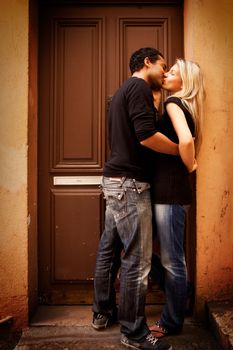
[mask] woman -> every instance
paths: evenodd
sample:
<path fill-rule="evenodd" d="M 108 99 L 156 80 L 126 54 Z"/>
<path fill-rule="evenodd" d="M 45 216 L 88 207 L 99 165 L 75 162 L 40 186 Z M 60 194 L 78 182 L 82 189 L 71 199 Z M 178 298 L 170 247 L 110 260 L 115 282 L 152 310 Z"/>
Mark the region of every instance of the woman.
<path fill-rule="evenodd" d="M 156 337 L 161 337 L 168 334 L 178 334 L 182 329 L 186 305 L 187 293 L 187 276 L 184 247 L 185 220 L 188 207 L 192 200 L 192 195 L 189 177 L 189 173 L 193 172 L 196 168 L 194 140 L 199 143 L 201 134 L 202 104 L 204 97 L 203 78 L 199 67 L 196 63 L 178 58 L 175 64 L 166 74 L 163 85 L 163 89 L 167 90 L 171 95 L 165 102 L 165 110 L 161 118 L 158 122 L 158 130 L 167 136 L 173 141 L 179 143 L 179 148 L 180 156 L 174 156 L 158 153 L 156 155 L 152 186 L 152 201 L 154 210 L 156 230 L 160 246 L 160 255 L 162 267 L 165 273 L 164 285 L 166 297 L 166 303 L 163 308 L 160 320 L 156 322 L 150 328 Z"/>

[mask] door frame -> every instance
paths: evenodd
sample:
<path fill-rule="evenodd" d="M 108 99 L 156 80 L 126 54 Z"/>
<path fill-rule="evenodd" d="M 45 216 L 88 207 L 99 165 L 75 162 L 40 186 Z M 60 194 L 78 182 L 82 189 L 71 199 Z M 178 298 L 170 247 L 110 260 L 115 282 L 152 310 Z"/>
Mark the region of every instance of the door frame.
<path fill-rule="evenodd" d="M 45 3 L 48 5 L 84 5 L 117 5 L 125 6 L 130 5 L 152 5 L 163 5 L 183 6 L 183 0 L 99 0 L 29 0 L 29 54 L 28 58 L 29 64 L 29 75 L 28 80 L 29 84 L 28 95 L 28 289 L 29 311 L 29 317 L 32 316 L 38 304 L 38 246 L 37 242 L 38 238 L 38 194 L 38 125 L 38 103 L 39 99 L 38 92 L 38 86 L 39 74 L 38 70 L 39 38 L 39 4 Z"/>

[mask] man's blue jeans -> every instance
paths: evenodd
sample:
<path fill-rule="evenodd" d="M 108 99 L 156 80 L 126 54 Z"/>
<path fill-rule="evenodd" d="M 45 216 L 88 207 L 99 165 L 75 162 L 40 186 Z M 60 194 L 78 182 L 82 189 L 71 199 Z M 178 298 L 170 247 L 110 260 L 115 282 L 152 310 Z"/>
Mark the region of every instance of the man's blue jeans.
<path fill-rule="evenodd" d="M 145 301 L 147 289 L 148 278 L 148 274 L 150 270 L 152 251 L 152 214 L 149 184 L 144 182 L 139 182 L 133 179 L 125 178 L 110 178 L 104 177 L 102 185 L 104 194 L 106 201 L 105 224 L 105 228 L 100 241 L 96 264 L 96 269 L 94 283 L 94 298 L 93 311 L 97 313 L 106 314 L 112 314 L 116 305 L 114 283 L 119 266 L 121 266 L 120 273 L 119 321 L 121 325 L 121 332 L 131 339 L 139 340 L 149 332 L 145 317 Z"/>
<path fill-rule="evenodd" d="M 187 273 L 185 257 L 184 244 L 185 223 L 187 206 L 183 206 L 178 204 L 155 204 L 154 207 L 156 230 L 160 245 L 161 262 L 165 273 L 165 285 L 166 303 L 163 309 L 159 324 L 166 329 L 170 333 L 180 332 L 182 329 L 186 307 L 187 295 Z"/>

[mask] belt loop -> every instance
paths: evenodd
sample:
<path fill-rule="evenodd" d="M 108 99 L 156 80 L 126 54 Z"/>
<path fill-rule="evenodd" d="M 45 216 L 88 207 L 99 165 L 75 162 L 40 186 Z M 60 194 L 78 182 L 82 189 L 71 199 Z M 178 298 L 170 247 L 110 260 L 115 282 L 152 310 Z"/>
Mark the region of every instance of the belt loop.
<path fill-rule="evenodd" d="M 136 180 L 134 178 L 133 181 L 136 191 L 138 192 L 137 183 L 136 185 Z"/>
<path fill-rule="evenodd" d="M 138 194 L 139 194 L 142 192 L 141 185 L 140 188 L 137 184 L 136 180 L 134 179 L 133 178 L 134 185 L 136 189 Z"/>
<path fill-rule="evenodd" d="M 122 177 L 121 183 L 121 187 L 123 185 L 126 179 L 126 177 Z"/>

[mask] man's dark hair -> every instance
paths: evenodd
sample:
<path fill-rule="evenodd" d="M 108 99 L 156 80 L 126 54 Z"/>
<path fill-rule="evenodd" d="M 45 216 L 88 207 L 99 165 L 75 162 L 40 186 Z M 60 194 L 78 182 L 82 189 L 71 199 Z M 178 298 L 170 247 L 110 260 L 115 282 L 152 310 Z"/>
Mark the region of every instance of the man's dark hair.
<path fill-rule="evenodd" d="M 146 48 L 141 48 L 132 54 L 130 60 L 129 65 L 131 73 L 131 74 L 142 69 L 144 65 L 144 60 L 147 56 L 151 63 L 155 63 L 158 59 L 159 61 L 159 56 L 163 57 L 163 55 L 156 49 L 149 47 L 144 47 Z"/>

